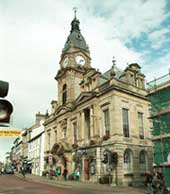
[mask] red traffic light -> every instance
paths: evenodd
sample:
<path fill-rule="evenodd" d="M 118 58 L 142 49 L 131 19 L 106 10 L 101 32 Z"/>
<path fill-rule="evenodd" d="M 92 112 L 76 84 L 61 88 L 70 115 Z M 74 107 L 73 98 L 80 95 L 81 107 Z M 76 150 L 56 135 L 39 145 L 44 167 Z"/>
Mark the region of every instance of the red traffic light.
<path fill-rule="evenodd" d="M 1 81 L 0 79 L 0 97 L 4 97 L 7 96 L 9 87 L 9 83 L 4 81 Z"/>
<path fill-rule="evenodd" d="M 13 107 L 11 103 L 9 101 L 2 99 L 0 99 L 0 123 L 9 123 L 10 120 L 10 116 L 13 111 Z"/>

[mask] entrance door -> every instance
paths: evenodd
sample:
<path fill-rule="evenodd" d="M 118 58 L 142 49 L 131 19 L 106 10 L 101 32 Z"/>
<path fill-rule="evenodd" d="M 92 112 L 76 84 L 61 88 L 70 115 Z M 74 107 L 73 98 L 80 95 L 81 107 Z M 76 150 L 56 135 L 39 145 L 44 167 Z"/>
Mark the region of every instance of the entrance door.
<path fill-rule="evenodd" d="M 85 180 L 89 180 L 90 176 L 89 175 L 89 161 L 90 160 L 86 159 L 84 161 L 84 170 L 85 176 Z"/>

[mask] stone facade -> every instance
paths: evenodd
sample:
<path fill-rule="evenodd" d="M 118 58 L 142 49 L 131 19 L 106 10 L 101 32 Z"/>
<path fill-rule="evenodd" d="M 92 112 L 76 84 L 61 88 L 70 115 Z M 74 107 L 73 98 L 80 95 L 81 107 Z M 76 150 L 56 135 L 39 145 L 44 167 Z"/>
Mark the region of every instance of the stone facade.
<path fill-rule="evenodd" d="M 152 167 L 152 144 L 150 134 L 150 121 L 148 121 L 150 104 L 146 96 L 147 95 L 144 82 L 144 76 L 139 65 L 135 63 L 130 65 L 123 71 L 118 68 L 114 63 L 111 69 L 103 74 L 97 70 L 91 67 L 91 61 L 89 49 L 79 29 L 79 21 L 75 17 L 71 23 L 72 28 L 62 53 L 60 63 L 60 68 L 55 78 L 58 83 L 58 101 L 52 101 L 51 105 L 51 113 L 46 120 L 44 124 L 45 128 L 45 159 L 51 153 L 55 159 L 55 167 L 68 168 L 68 174 L 72 174 L 76 168 L 80 169 L 81 179 L 83 181 L 102 182 L 106 176 L 111 178 L 109 179 L 113 184 L 124 185 L 142 181 L 144 172 Z M 114 153 L 119 157 L 115 163 Z M 103 160 L 106 156 L 106 161 Z"/>

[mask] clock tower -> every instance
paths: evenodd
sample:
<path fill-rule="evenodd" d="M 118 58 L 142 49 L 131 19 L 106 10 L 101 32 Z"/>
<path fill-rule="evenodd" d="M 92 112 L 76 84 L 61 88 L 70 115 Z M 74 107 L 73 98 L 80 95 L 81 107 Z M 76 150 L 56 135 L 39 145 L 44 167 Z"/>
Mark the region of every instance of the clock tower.
<path fill-rule="evenodd" d="M 91 67 L 90 65 L 90 61 L 91 61 L 89 48 L 82 34 L 81 33 L 79 26 L 80 22 L 79 21 L 76 17 L 76 9 L 75 11 L 75 15 L 73 20 L 71 23 L 71 30 L 66 42 L 62 51 L 61 58 L 59 64 L 60 64 L 60 68 L 55 78 L 58 82 L 58 101 L 59 105 L 66 105 L 73 102 L 79 95 L 81 91 L 80 90 L 80 85 L 79 85 L 83 78 L 83 74 L 87 72 Z"/>

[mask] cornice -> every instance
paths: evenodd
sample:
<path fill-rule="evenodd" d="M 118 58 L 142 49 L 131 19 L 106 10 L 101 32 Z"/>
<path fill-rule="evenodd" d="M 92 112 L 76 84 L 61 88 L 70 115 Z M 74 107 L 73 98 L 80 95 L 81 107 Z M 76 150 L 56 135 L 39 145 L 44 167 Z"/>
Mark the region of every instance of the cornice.
<path fill-rule="evenodd" d="M 69 66 L 69 67 L 64 68 L 59 70 L 56 76 L 55 75 L 55 80 L 59 81 L 57 80 L 59 79 L 68 71 L 72 70 L 83 74 L 85 72 L 85 68 L 81 67 L 81 68 Z"/>

